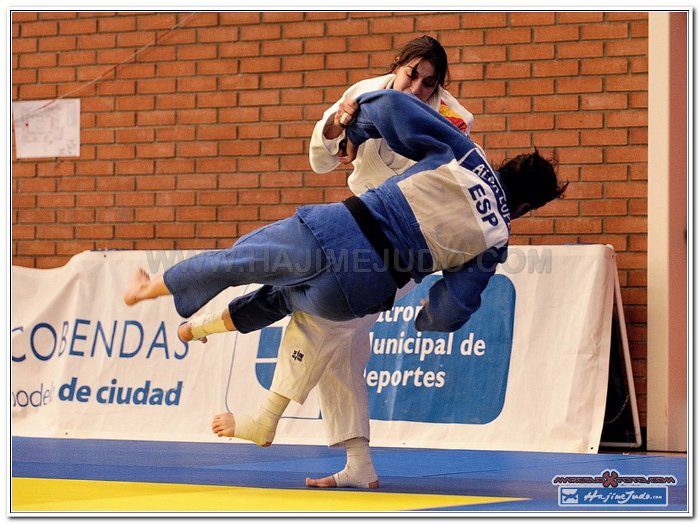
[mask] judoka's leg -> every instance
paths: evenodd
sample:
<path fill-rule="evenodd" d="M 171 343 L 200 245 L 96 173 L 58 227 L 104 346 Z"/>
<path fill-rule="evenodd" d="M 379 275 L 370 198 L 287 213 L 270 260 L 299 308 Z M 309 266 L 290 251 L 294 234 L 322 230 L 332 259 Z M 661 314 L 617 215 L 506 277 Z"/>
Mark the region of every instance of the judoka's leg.
<path fill-rule="evenodd" d="M 279 420 L 291 398 L 301 404 L 305 401 L 310 391 L 316 384 L 325 367 L 327 360 L 333 355 L 333 351 L 326 351 L 325 342 L 329 336 L 329 330 L 325 329 L 329 325 L 343 326 L 344 324 L 316 317 L 302 311 L 298 311 L 293 313 L 285 332 L 279 352 L 272 384 L 265 402 L 252 417 L 242 414 L 222 413 L 215 416 L 212 425 L 214 432 L 220 436 L 234 436 L 251 440 L 263 446 L 269 445 L 273 440 Z M 302 360 L 289 358 L 294 350 L 302 349 L 304 355 Z"/>
<path fill-rule="evenodd" d="M 325 269 L 326 260 L 322 256 L 322 250 L 316 238 L 298 216 L 294 216 L 263 227 L 241 238 L 229 249 L 202 253 L 180 263 L 167 270 L 164 275 L 165 283 L 174 296 L 176 309 L 181 316 L 189 317 L 221 292 L 229 287 L 253 283 L 277 286 L 294 286 L 304 282 Z M 239 329 L 243 328 L 233 318 Z"/>
<path fill-rule="evenodd" d="M 178 332 L 179 337 L 184 341 L 198 340 L 203 342 L 207 342 L 207 336 L 212 334 L 235 331 L 246 333 L 267 327 L 293 312 L 290 298 L 293 288 L 265 285 L 252 292 L 232 300 L 223 311 L 212 313 L 203 313 L 180 325 Z M 238 315 L 239 321 L 234 322 L 233 315 Z"/>
<path fill-rule="evenodd" d="M 346 293 L 332 270 L 325 270 L 317 273 L 303 283 L 295 286 L 264 286 L 253 292 L 232 300 L 228 307 L 230 315 L 238 331 L 245 333 L 261 329 L 296 311 L 301 311 L 333 321 L 346 321 L 357 317 L 351 305 L 346 297 Z"/>
<path fill-rule="evenodd" d="M 211 334 L 234 330 L 244 333 L 255 331 L 270 325 L 295 311 L 304 312 L 332 321 L 347 321 L 356 318 L 352 301 L 348 296 L 340 281 L 330 268 L 307 275 L 305 282 L 295 286 L 282 286 L 264 285 L 252 292 L 236 298 L 229 303 L 227 311 L 220 313 L 200 315 L 180 327 L 179 334 L 183 340 L 201 340 Z M 371 284 L 375 281 L 365 275 L 365 281 L 371 289 L 387 291 L 381 284 L 382 275 L 378 275 L 377 286 Z M 379 296 L 378 300 L 385 300 L 384 296 Z"/>
<path fill-rule="evenodd" d="M 358 437 L 344 441 L 343 445 L 346 449 L 346 465 L 344 469 L 330 476 L 318 479 L 306 478 L 306 485 L 309 487 L 320 487 L 329 488 L 342 487 L 365 488 L 375 489 L 379 488 L 379 482 L 372 462 L 369 441 L 363 437 Z"/>
<path fill-rule="evenodd" d="M 145 271 L 139 269 L 129 282 L 124 299 L 129 306 L 141 301 L 165 295 L 173 295 L 177 312 L 187 319 L 222 291 L 230 287 L 253 283 L 268 284 L 282 286 L 294 286 L 307 280 L 324 270 L 325 259 L 315 256 L 320 249 L 318 241 L 298 217 L 294 216 L 259 229 L 243 237 L 229 248 L 201 253 L 172 266 L 160 277 L 151 279 Z"/>
<path fill-rule="evenodd" d="M 220 333 L 236 331 L 236 328 L 230 316 L 228 308 L 219 312 L 211 313 L 203 313 L 180 325 L 178 329 L 178 335 L 180 339 L 186 342 L 193 341 L 200 341 L 206 344 L 208 335 Z"/>
<path fill-rule="evenodd" d="M 337 322 L 301 311 L 295 311 L 290 318 L 281 341 L 272 382 L 270 389 L 301 404 L 305 402 L 310 392 L 319 382 L 327 371 L 329 363 L 338 351 L 342 351 L 351 338 L 353 327 L 362 319 L 356 319 L 343 322 Z M 292 358 L 301 352 L 303 358 Z"/>
<path fill-rule="evenodd" d="M 375 322 L 376 314 L 344 322 L 335 322 L 302 312 L 294 312 L 283 337 L 270 390 L 301 403 L 305 401 L 311 389 L 317 386 L 323 422 L 329 446 L 346 447 L 347 463 L 342 475 L 338 474 L 319 479 L 307 479 L 307 486 L 326 487 L 378 487 L 377 476 L 372 463 L 369 445 L 369 421 L 366 384 L 364 378 L 364 370 L 369 357 L 369 331 Z M 289 358 L 296 352 L 302 352 L 303 360 Z"/>
<path fill-rule="evenodd" d="M 235 437 L 251 441 L 263 447 L 269 447 L 273 441 L 279 420 L 290 400 L 269 390 L 267 397 L 254 415 L 241 414 L 236 416 L 228 412 L 219 414 L 214 417 L 212 423 L 212 429 L 215 434 L 221 437 Z"/>
<path fill-rule="evenodd" d="M 309 285 L 292 287 L 280 287 L 264 286 L 257 291 L 235 300 L 229 305 L 228 310 L 232 318 L 232 322 L 242 333 L 249 329 L 259 329 L 259 323 L 269 324 L 274 315 L 285 312 L 285 308 L 308 307 L 319 305 L 323 311 L 331 309 L 333 315 L 352 313 L 336 305 L 338 293 L 342 293 L 334 276 L 330 273 L 325 273 L 316 277 Z M 253 441 L 262 446 L 268 446 L 273 440 L 278 422 L 284 410 L 290 401 L 290 397 L 270 391 L 264 404 L 257 410 L 253 416 L 224 413 L 215 416 L 212 425 L 214 432 L 220 436 L 233 436 Z M 339 485 L 349 485 L 346 480 L 339 480 Z M 307 289 L 312 289 L 317 292 L 307 293 Z M 298 315 L 311 316 L 299 311 Z"/>
<path fill-rule="evenodd" d="M 307 478 L 306 485 L 312 487 L 346 487 L 379 488 L 378 477 L 373 464 L 369 444 L 370 433 L 367 389 L 364 374 L 367 363 L 370 357 L 370 345 L 369 334 L 376 320 L 377 315 L 370 315 L 352 323 L 353 330 L 337 342 L 342 344 L 329 362 L 318 384 L 319 399 L 328 441 L 330 446 L 342 447 L 346 448 L 346 464 L 343 470 L 327 477 L 315 479 Z"/>
<path fill-rule="evenodd" d="M 353 327 L 352 334 L 343 340 L 344 347 L 337 350 L 336 355 L 328 364 L 318 384 L 319 397 L 329 445 L 346 448 L 347 459 L 345 469 L 333 475 L 317 479 L 307 479 L 307 485 L 315 487 L 378 487 L 379 485 L 372 461 L 369 445 L 370 434 L 368 396 L 365 379 L 365 370 L 371 354 L 369 336 L 378 316 L 372 315 L 345 324 Z M 412 281 L 398 291 L 395 299 L 399 300 L 415 289 L 416 284 Z"/>

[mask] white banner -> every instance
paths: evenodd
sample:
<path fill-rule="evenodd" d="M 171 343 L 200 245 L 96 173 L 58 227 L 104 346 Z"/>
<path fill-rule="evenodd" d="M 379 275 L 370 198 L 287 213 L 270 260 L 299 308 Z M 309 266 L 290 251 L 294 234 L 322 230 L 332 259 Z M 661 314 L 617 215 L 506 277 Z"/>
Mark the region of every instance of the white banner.
<path fill-rule="evenodd" d="M 514 246 L 482 296 L 482 306 L 464 327 L 452 334 L 415 332 L 412 322 L 421 299 L 438 274 L 429 277 L 379 318 L 372 335 L 372 355 L 366 374 L 370 403 L 373 446 L 385 446 L 574 452 L 596 452 L 599 446 L 606 400 L 615 268 L 613 249 L 599 245 L 572 246 Z M 287 320 L 246 336 L 233 333 L 213 336 L 207 344 L 181 342 L 176 333 L 181 321 L 169 296 L 127 307 L 121 299 L 132 270 L 142 266 L 155 275 L 197 252 L 171 251 L 82 252 L 60 268 L 45 270 L 12 267 L 12 434 L 18 436 L 221 442 L 210 430 L 211 415 L 224 411 L 250 411 L 257 406 L 272 379 L 278 348 Z M 303 406 L 291 403 L 279 425 L 275 443 L 326 444 L 316 395 L 311 394 Z M 207 306 L 206 311 L 223 308 L 230 299 L 254 288 L 230 288 Z"/>

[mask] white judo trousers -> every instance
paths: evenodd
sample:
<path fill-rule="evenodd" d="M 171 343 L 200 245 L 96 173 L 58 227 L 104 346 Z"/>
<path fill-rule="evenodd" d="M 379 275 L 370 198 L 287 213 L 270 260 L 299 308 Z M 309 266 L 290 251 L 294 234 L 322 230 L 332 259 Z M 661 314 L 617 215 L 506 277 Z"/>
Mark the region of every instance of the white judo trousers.
<path fill-rule="evenodd" d="M 298 311 L 292 314 L 283 338 L 271 387 L 272 391 L 302 404 L 314 386 L 318 386 L 318 397 L 328 445 L 335 446 L 349 439 L 359 437 L 370 439 L 367 386 L 364 377 L 365 368 L 371 356 L 369 335 L 380 314 L 376 314 L 341 322 L 332 321 Z M 414 289 L 416 284 L 413 280 L 397 291 L 396 301 Z M 305 355 L 301 361 L 291 358 L 292 352 L 299 350 Z"/>

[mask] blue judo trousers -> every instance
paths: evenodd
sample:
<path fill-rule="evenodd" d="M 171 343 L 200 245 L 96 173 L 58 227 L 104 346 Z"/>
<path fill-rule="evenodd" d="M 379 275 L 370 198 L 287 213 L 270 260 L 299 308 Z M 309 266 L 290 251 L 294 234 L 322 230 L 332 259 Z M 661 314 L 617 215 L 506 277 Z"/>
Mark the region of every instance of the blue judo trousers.
<path fill-rule="evenodd" d="M 415 97 L 394 90 L 380 90 L 358 97 L 359 110 L 353 123 L 347 130 L 347 138 L 358 146 L 368 139 L 383 138 L 394 151 L 417 162 L 411 168 L 359 197 L 371 213 L 373 219 L 395 250 L 396 261 L 389 261 L 376 250 L 344 203 L 303 206 L 292 217 L 270 224 L 242 237 L 231 248 L 202 253 L 175 265 L 164 273 L 164 282 L 174 298 L 176 310 L 182 317 L 189 317 L 228 287 L 257 283 L 263 286 L 230 302 L 228 307 L 237 330 L 245 333 L 263 328 L 298 310 L 336 321 L 348 320 L 390 308 L 400 283 L 387 266 L 395 262 L 416 281 L 438 270 L 443 270 L 443 277 L 431 288 L 428 305 L 421 310 L 416 320 L 417 330 L 452 331 L 459 328 L 480 305 L 480 295 L 499 263 L 505 260 L 510 218 L 505 194 L 498 177 L 473 142 L 435 111 Z M 465 196 L 475 199 L 470 205 L 475 216 L 486 208 L 490 213 L 477 222 L 489 239 L 481 252 L 471 254 L 455 267 L 442 267 L 437 261 L 435 241 L 429 245 L 416 214 L 416 204 L 407 199 L 402 182 L 415 175 L 428 176 L 446 166 L 463 171 L 476 180 L 473 186 L 465 187 Z M 426 202 L 439 213 L 443 202 Z M 458 219 L 450 227 L 460 229 Z M 480 199 L 483 195 L 489 199 L 488 205 Z"/>

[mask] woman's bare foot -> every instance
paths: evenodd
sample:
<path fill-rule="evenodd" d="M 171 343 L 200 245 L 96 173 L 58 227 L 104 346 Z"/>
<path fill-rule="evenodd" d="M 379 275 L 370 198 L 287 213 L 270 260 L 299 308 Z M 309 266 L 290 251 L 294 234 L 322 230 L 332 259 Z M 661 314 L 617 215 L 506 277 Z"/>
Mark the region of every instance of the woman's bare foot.
<path fill-rule="evenodd" d="M 307 478 L 306 479 L 305 483 L 307 487 L 334 488 L 338 487 L 334 476 L 331 475 L 326 477 L 317 479 Z M 369 483 L 366 486 L 362 485 L 357 485 L 339 486 L 342 487 L 366 487 L 369 489 L 379 489 L 379 480 L 374 481 Z"/>
<path fill-rule="evenodd" d="M 126 304 L 130 306 L 135 304 L 144 298 L 142 292 L 146 289 L 150 282 L 150 276 L 144 269 L 139 268 L 131 276 L 123 297 Z"/>
<path fill-rule="evenodd" d="M 337 485 L 332 475 L 322 478 L 318 479 L 306 478 L 305 483 L 307 487 L 335 488 Z"/>
<path fill-rule="evenodd" d="M 215 434 L 220 437 L 234 437 L 235 425 L 235 419 L 231 413 L 226 412 L 214 416 L 212 423 L 212 429 Z"/>
<path fill-rule="evenodd" d="M 274 431 L 270 432 L 267 428 L 261 426 L 248 416 L 244 415 L 239 416 L 241 427 L 237 433 L 236 428 L 236 422 L 233 414 L 226 412 L 214 416 L 212 423 L 212 429 L 215 434 L 220 437 L 233 437 L 251 441 L 262 447 L 269 447 L 274 437 Z"/>
<path fill-rule="evenodd" d="M 192 326 L 190 322 L 185 322 L 178 327 L 178 335 L 181 340 L 185 342 L 189 342 L 193 340 L 192 330 Z M 207 343 L 207 337 L 203 337 L 205 338 L 197 339 L 203 343 Z"/>

